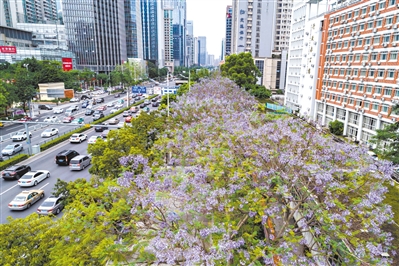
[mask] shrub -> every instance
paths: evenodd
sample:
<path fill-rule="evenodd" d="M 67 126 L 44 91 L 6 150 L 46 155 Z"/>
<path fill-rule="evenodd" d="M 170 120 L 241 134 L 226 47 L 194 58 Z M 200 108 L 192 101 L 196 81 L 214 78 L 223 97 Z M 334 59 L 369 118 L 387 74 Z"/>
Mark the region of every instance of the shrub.
<path fill-rule="evenodd" d="M 1 162 L 0 163 L 0 171 L 5 169 L 20 162 L 29 158 L 29 155 L 25 154 L 20 154 L 18 155 L 17 155 L 8 160 Z"/>
<path fill-rule="evenodd" d="M 331 133 L 335 135 L 340 136 L 343 134 L 344 124 L 341 122 L 337 120 L 336 120 L 329 123 L 329 129 Z"/>

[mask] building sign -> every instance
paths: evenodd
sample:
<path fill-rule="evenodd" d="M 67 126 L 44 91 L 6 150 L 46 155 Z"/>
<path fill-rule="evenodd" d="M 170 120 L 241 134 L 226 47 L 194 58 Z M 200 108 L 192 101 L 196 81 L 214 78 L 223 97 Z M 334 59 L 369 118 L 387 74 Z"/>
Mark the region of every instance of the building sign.
<path fill-rule="evenodd" d="M 147 90 L 147 88 L 143 86 L 132 86 L 132 93 L 139 93 L 146 94 L 147 92 L 146 88 Z"/>
<path fill-rule="evenodd" d="M 16 54 L 17 52 L 17 50 L 15 46 L 0 46 L 0 53 L 7 53 Z"/>
<path fill-rule="evenodd" d="M 69 71 L 73 69 L 72 58 L 62 58 L 62 63 L 64 72 L 65 71 Z"/>

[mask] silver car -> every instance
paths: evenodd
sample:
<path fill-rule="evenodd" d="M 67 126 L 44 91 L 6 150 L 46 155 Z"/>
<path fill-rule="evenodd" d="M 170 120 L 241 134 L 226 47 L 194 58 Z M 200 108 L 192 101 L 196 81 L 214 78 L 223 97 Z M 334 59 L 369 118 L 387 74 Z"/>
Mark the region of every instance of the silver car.
<path fill-rule="evenodd" d="M 77 156 L 72 159 L 71 160 L 69 166 L 70 170 L 81 170 L 85 168 L 91 164 L 91 158 L 87 155 L 80 155 L 78 156 Z"/>
<path fill-rule="evenodd" d="M 37 213 L 41 215 L 46 215 L 53 214 L 55 215 L 60 213 L 64 207 L 63 197 L 61 196 L 57 197 L 52 195 L 43 202 L 37 210 Z"/>

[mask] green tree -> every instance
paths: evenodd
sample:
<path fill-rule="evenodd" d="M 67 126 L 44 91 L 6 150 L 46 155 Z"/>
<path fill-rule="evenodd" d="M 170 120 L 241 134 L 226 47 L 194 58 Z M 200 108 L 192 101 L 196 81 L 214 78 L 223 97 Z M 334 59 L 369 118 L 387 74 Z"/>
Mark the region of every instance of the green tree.
<path fill-rule="evenodd" d="M 341 122 L 337 120 L 333 121 L 331 121 L 328 126 L 331 133 L 338 136 L 342 136 L 343 134 L 344 124 Z"/>
<path fill-rule="evenodd" d="M 80 81 L 79 79 L 80 75 L 80 71 L 75 69 L 73 70 L 67 71 L 63 71 L 62 73 L 64 85 L 66 89 L 73 89 L 74 91 L 78 91 L 80 88 Z"/>
<path fill-rule="evenodd" d="M 2 110 L 5 114 L 8 104 L 8 100 L 9 92 L 7 91 L 5 86 L 4 85 L 4 81 L 3 83 L 0 79 L 0 110 Z"/>
<path fill-rule="evenodd" d="M 371 142 L 377 145 L 375 150 L 378 155 L 383 159 L 391 161 L 395 164 L 399 164 L 399 123 L 395 123 L 387 126 L 383 129 L 376 130 L 377 134 L 372 138 Z"/>
<path fill-rule="evenodd" d="M 153 62 L 149 61 L 147 61 L 148 73 L 149 77 L 153 79 L 157 77 L 158 77 L 158 68 Z"/>
<path fill-rule="evenodd" d="M 241 87 L 243 87 L 247 84 L 256 84 L 257 79 L 261 74 L 257 67 L 256 67 L 253 59 L 251 53 L 242 53 L 238 54 L 234 54 L 226 57 L 225 63 L 221 67 L 221 75 L 228 78 L 232 80 Z"/>
<path fill-rule="evenodd" d="M 262 85 L 254 84 L 246 84 L 245 87 L 245 89 L 249 91 L 250 94 L 260 99 L 265 99 L 270 98 L 272 94 L 270 90 L 266 89 L 267 88 Z"/>
<path fill-rule="evenodd" d="M 108 75 L 104 73 L 101 73 L 97 75 L 97 79 L 101 87 L 102 86 L 108 85 L 109 80 L 109 76 Z"/>
<path fill-rule="evenodd" d="M 14 85 L 15 85 L 15 94 L 18 99 L 22 104 L 23 109 L 25 112 L 27 108 L 27 104 L 35 95 L 36 97 L 37 92 L 36 90 L 37 86 L 35 74 L 30 72 L 24 67 L 20 65 L 19 65 L 16 70 L 16 77 Z"/>
<path fill-rule="evenodd" d="M 43 83 L 64 82 L 64 77 L 61 63 L 57 61 L 53 61 L 46 60 L 42 61 L 39 61 L 40 68 L 39 69 L 36 74 L 38 78 L 37 79 L 38 84 Z"/>

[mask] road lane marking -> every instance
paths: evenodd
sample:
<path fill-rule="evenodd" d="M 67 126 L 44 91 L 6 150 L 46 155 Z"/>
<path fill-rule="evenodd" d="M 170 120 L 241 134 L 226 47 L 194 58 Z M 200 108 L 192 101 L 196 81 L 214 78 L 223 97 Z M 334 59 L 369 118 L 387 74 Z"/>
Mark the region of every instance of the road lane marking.
<path fill-rule="evenodd" d="M 13 186 L 6 190 L 1 193 L 0 192 L 0 196 L 1 196 L 15 187 L 19 185 L 17 184 Z"/>
<path fill-rule="evenodd" d="M 43 188 L 45 188 L 48 184 L 49 186 L 49 181 L 48 183 L 44 185 L 40 188 L 39 189 L 39 190 L 43 190 Z"/>

